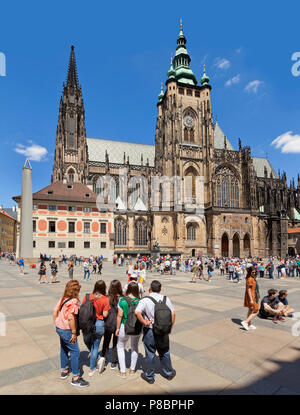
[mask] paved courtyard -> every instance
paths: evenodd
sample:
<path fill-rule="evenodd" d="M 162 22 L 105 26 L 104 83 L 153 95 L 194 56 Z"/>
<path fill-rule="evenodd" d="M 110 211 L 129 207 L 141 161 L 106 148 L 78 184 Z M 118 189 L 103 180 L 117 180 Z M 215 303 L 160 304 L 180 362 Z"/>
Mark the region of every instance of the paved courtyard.
<path fill-rule="evenodd" d="M 83 377 L 90 382 L 90 387 L 82 389 L 71 387 L 69 378 L 65 380 L 60 380 L 59 340 L 52 323 L 52 311 L 61 294 L 68 279 L 65 264 L 59 270 L 58 284 L 38 284 L 37 270 L 33 270 L 26 266 L 24 276 L 19 275 L 18 268 L 0 260 L 0 312 L 6 316 L 7 325 L 6 336 L 0 336 L 0 394 L 136 394 L 300 394 L 300 338 L 292 336 L 291 329 L 295 321 L 289 319 L 276 325 L 271 321 L 256 319 L 257 330 L 246 332 L 240 327 L 240 322 L 245 316 L 246 310 L 243 306 L 245 281 L 240 284 L 230 283 L 216 272 L 212 284 L 202 280 L 196 284 L 190 284 L 190 275 L 178 272 L 176 276 L 161 276 L 156 273 L 148 273 L 146 289 L 152 279 L 159 279 L 163 285 L 163 292 L 171 298 L 176 310 L 176 323 L 171 336 L 171 358 L 178 375 L 170 382 L 157 374 L 155 383 L 151 386 L 140 378 L 143 364 L 144 349 L 141 340 L 139 346 L 139 357 L 136 375 L 125 380 L 117 376 L 116 371 L 110 370 L 110 364 L 100 376 L 97 372 L 92 378 L 88 376 L 88 353 L 81 334 L 79 340 Z M 265 295 L 269 288 L 288 289 L 290 305 L 300 312 L 300 279 L 280 280 L 259 279 L 261 295 Z M 125 268 L 114 267 L 111 263 L 105 262 L 102 277 L 108 285 L 111 279 L 118 278 L 123 284 L 126 280 Z M 73 277 L 81 281 L 81 300 L 86 292 L 90 292 L 98 276 L 91 275 L 91 281 L 83 283 L 83 269 L 77 266 Z"/>

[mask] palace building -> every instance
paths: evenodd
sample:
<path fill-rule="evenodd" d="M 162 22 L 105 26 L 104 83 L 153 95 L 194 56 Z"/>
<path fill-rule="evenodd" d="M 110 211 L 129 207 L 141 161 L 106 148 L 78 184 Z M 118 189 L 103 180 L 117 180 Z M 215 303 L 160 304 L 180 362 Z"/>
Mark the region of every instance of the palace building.
<path fill-rule="evenodd" d="M 74 49 L 72 45 L 66 82 L 63 86 L 63 92 L 60 102 L 52 180 L 54 195 L 56 183 L 66 183 L 74 186 L 78 183 L 88 187 L 94 195 L 100 192 L 98 177 L 111 176 L 115 181 L 115 196 L 118 208 L 113 212 L 110 242 L 115 253 L 133 254 L 151 252 L 154 242 L 159 244 L 161 253 L 192 255 L 231 256 L 265 256 L 270 254 L 284 256 L 289 252 L 288 230 L 300 225 L 300 177 L 296 186 L 293 180 L 288 187 L 286 174 L 276 174 L 268 159 L 253 157 L 249 146 L 242 146 L 240 139 L 237 151 L 224 134 L 218 122 L 214 122 L 212 114 L 212 87 L 204 66 L 203 75 L 199 83 L 190 66 L 191 59 L 186 47 L 186 40 L 181 24 L 175 55 L 158 98 L 155 142 L 151 145 L 93 138 L 88 138 L 86 132 L 83 92 L 78 80 Z M 159 209 L 152 210 L 150 186 L 138 187 L 138 192 L 128 191 L 134 199 L 130 210 L 125 209 L 126 202 L 120 197 L 120 171 L 126 172 L 128 180 L 134 177 L 150 180 L 153 176 L 190 178 L 192 198 L 196 197 L 196 177 L 203 177 L 203 212 L 193 214 L 184 207 L 180 209 L 175 208 L 174 189 L 171 189 L 170 208 L 164 209 L 163 203 L 158 203 Z"/>

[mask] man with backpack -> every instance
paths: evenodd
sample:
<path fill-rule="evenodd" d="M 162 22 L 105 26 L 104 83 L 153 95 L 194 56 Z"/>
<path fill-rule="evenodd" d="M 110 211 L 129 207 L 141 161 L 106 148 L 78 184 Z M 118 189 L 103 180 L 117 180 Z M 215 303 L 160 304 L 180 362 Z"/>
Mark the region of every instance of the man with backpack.
<path fill-rule="evenodd" d="M 152 385 L 155 381 L 155 352 L 157 351 L 159 355 L 161 367 L 161 373 L 167 380 L 171 380 L 176 376 L 176 371 L 173 369 L 170 357 L 169 342 L 169 335 L 175 322 L 175 310 L 169 298 L 161 294 L 161 284 L 158 280 L 153 280 L 149 289 L 149 296 L 142 298 L 136 308 L 135 313 L 137 318 L 144 327 L 143 332 L 143 341 L 145 349 L 146 359 L 146 364 L 147 368 L 146 372 L 141 374 L 142 379 Z"/>

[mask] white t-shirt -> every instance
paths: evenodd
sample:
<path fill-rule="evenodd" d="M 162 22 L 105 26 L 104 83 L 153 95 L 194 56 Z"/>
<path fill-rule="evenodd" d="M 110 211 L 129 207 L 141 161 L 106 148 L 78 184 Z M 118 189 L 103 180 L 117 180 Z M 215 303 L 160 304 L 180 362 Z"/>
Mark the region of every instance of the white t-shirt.
<path fill-rule="evenodd" d="M 139 302 L 137 306 L 135 311 L 141 312 L 143 318 L 148 321 L 150 320 L 154 321 L 154 313 L 155 305 L 153 301 L 151 299 L 147 298 L 142 298 Z M 150 296 L 154 298 L 157 302 L 163 301 L 163 295 L 159 293 L 151 293 L 147 296 Z M 172 312 L 176 311 L 175 310 L 169 298 L 167 296 L 166 300 L 166 304 L 171 311 Z M 152 324 L 148 327 L 152 329 Z"/>
<path fill-rule="evenodd" d="M 131 265 L 129 265 L 128 269 L 128 273 L 131 275 L 133 272 L 133 266 Z"/>

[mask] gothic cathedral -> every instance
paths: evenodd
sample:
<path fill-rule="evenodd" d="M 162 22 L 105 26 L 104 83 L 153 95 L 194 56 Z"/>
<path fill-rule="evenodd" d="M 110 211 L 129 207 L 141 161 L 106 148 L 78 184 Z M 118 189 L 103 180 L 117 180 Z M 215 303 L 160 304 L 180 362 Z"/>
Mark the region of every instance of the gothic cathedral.
<path fill-rule="evenodd" d="M 161 253 L 190 255 L 231 256 L 239 257 L 277 255 L 285 257 L 289 250 L 288 229 L 300 224 L 300 176 L 296 187 L 293 179 L 288 187 L 285 173 L 277 175 L 267 159 L 252 157 L 250 146 L 243 147 L 240 139 L 237 151 L 224 134 L 218 122 L 214 122 L 212 113 L 210 80 L 204 67 L 203 75 L 199 84 L 190 66 L 191 59 L 186 48 L 186 41 L 181 24 L 175 56 L 168 71 L 165 92 L 162 86 L 158 99 L 155 145 L 136 144 L 128 142 L 91 138 L 86 137 L 84 102 L 78 80 L 74 50 L 72 45 L 66 83 L 63 87 L 63 94 L 60 103 L 52 181 L 79 182 L 86 184 L 96 193 L 100 192 L 99 177 L 108 176 L 113 178 L 115 183 L 114 194 L 117 208 L 114 213 L 114 229 L 111 235 L 115 253 L 133 254 L 150 253 L 155 242 L 159 244 Z M 180 208 L 176 205 L 175 185 L 172 181 L 168 207 L 162 203 L 162 191 L 158 189 L 159 199 L 155 204 L 151 191 L 151 180 L 154 176 L 168 178 L 189 178 L 191 201 L 196 197 L 197 178 L 202 177 L 203 209 L 199 212 L 194 212 L 183 203 Z M 120 172 L 126 173 L 126 181 L 136 177 L 138 191 L 128 190 L 131 197 L 131 208 L 126 210 L 126 202 L 122 198 Z"/>

